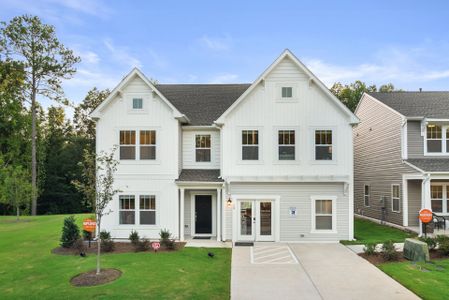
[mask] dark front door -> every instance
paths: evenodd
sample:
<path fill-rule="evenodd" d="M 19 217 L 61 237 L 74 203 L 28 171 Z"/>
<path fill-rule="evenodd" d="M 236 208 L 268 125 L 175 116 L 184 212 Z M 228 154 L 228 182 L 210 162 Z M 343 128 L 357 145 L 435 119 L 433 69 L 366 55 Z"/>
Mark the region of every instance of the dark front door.
<path fill-rule="evenodd" d="M 195 198 L 195 234 L 212 234 L 212 195 L 196 195 Z"/>

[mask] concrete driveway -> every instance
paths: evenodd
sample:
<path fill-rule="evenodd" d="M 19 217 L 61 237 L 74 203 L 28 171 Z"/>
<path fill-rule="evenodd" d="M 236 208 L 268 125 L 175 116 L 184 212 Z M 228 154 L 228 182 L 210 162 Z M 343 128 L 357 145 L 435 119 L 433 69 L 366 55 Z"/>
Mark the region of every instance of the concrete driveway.
<path fill-rule="evenodd" d="M 419 299 L 418 297 L 378 269 L 339 243 L 323 244 L 312 243 L 298 244 L 278 244 L 258 244 L 254 247 L 234 247 L 232 255 L 231 294 L 231 299 L 354 299 Z"/>

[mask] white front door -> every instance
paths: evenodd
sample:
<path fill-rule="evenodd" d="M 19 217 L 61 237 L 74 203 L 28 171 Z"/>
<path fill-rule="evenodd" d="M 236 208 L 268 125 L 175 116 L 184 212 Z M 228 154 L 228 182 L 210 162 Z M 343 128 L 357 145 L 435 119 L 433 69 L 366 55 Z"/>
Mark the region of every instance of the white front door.
<path fill-rule="evenodd" d="M 267 200 L 242 200 L 238 202 L 238 240 L 245 241 L 274 241 L 274 215 L 273 211 L 274 205 L 273 201 Z"/>

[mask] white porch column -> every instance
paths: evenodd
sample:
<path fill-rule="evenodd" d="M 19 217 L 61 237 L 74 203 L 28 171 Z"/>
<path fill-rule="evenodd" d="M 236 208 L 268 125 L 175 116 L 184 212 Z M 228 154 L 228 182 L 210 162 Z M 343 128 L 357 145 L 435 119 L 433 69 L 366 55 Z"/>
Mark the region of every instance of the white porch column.
<path fill-rule="evenodd" d="M 421 191 L 422 189 L 422 194 L 421 209 L 426 208 L 431 209 L 431 183 L 430 176 L 428 175 L 426 176 L 425 176 L 422 182 L 422 186 Z M 421 221 L 419 221 L 420 231 L 420 236 L 422 236 L 424 232 L 423 231 L 423 226 Z"/>
<path fill-rule="evenodd" d="M 185 193 L 184 188 L 180 188 L 180 226 L 180 241 L 184 241 L 184 212 L 184 201 Z"/>
<path fill-rule="evenodd" d="M 221 195 L 222 205 L 222 224 L 221 228 L 222 232 L 222 241 L 225 241 L 226 239 L 225 215 L 226 211 L 226 205 L 227 200 L 226 197 L 226 193 L 225 188 L 222 188 L 221 191 L 222 197 Z"/>
<path fill-rule="evenodd" d="M 217 198 L 216 196 L 217 201 L 216 206 L 216 229 L 217 241 L 221 241 L 221 200 L 222 202 L 221 195 L 221 189 L 219 188 L 217 188 Z"/>

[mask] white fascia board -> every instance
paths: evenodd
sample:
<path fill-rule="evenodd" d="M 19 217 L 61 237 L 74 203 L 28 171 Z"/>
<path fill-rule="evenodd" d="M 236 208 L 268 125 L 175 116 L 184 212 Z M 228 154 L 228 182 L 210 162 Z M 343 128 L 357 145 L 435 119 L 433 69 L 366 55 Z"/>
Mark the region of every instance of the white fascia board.
<path fill-rule="evenodd" d="M 404 163 L 409 166 L 418 171 L 424 174 L 425 173 L 426 173 L 425 171 L 410 163 L 405 160 L 403 160 L 403 164 Z"/>

